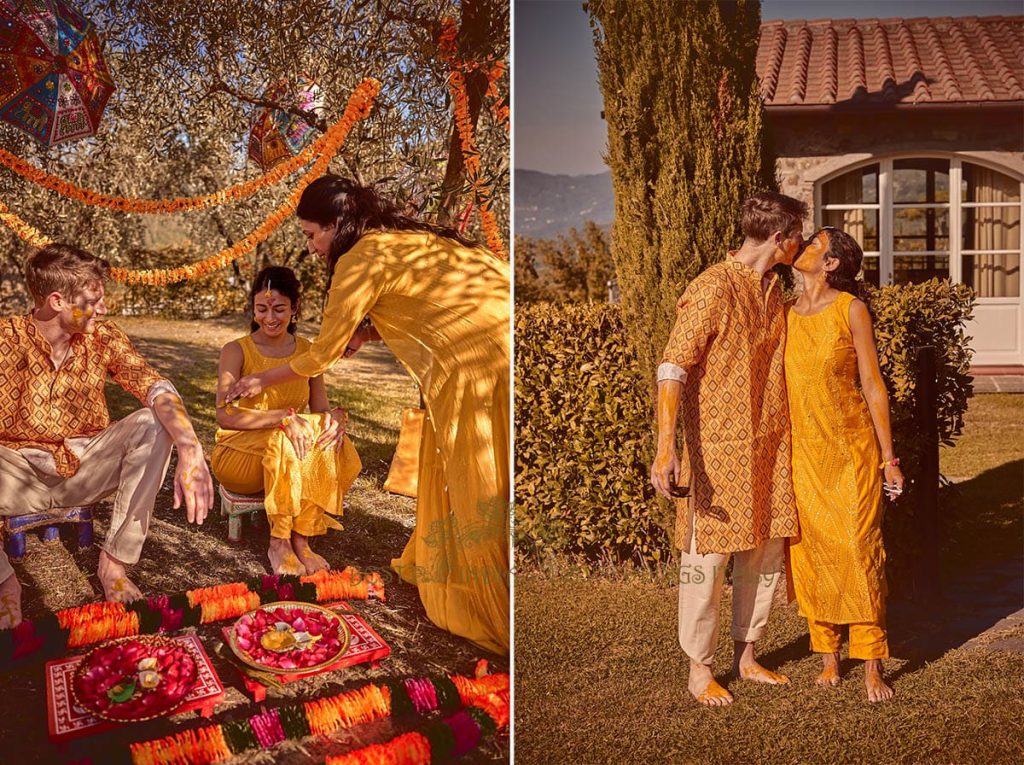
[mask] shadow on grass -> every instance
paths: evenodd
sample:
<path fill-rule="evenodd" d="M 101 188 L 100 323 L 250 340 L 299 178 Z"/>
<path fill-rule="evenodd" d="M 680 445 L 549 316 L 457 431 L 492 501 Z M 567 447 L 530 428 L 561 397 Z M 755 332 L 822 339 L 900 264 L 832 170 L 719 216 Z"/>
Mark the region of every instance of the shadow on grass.
<path fill-rule="evenodd" d="M 890 599 L 888 621 L 893 653 L 910 659 L 892 678 L 912 672 L 983 633 L 1024 608 L 1024 542 L 1021 510 L 1024 506 L 1021 490 L 1024 483 L 1024 460 L 1015 460 L 986 471 L 967 481 L 945 487 L 940 495 L 941 535 L 946 540 L 940 553 L 941 581 L 935 602 Z"/>

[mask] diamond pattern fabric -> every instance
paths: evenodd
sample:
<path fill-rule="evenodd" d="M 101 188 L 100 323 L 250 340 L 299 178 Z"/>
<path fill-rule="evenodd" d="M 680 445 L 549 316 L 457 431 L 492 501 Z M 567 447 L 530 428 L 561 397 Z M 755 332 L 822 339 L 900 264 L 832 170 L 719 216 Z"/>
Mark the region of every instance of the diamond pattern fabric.
<path fill-rule="evenodd" d="M 692 281 L 677 305 L 677 317 L 662 359 L 688 371 L 682 394 L 681 414 L 690 467 L 690 490 L 695 512 L 696 547 L 699 554 L 736 552 L 751 549 L 772 538 L 795 536 L 799 532 L 791 479 L 789 422 L 783 370 L 785 321 L 780 287 L 774 274 L 764 291 L 759 274 L 730 256 L 726 260 L 707 269 Z M 689 541 L 689 520 L 685 502 L 679 502 L 676 543 L 680 548 Z"/>
<path fill-rule="evenodd" d="M 66 443 L 69 438 L 93 436 L 109 426 L 110 420 L 103 386 L 108 375 L 145 405 L 150 386 L 164 379 L 138 352 L 123 331 L 110 321 L 97 322 L 94 333 L 73 335 L 67 357 L 59 369 L 54 368 L 49 344 L 36 327 L 30 315 L 0 318 L 0 419 L 0 445 L 13 449 L 32 447 L 45 450 L 53 455 L 59 475 L 66 478 L 75 474 L 79 466 L 79 459 Z"/>

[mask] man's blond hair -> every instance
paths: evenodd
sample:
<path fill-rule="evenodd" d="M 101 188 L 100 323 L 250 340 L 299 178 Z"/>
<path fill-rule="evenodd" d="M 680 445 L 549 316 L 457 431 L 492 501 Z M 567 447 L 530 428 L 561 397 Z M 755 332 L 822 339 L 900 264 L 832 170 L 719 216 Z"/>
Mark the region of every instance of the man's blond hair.
<path fill-rule="evenodd" d="M 73 245 L 61 243 L 52 243 L 47 245 L 30 250 L 25 267 L 26 284 L 37 305 L 42 303 L 50 293 L 58 292 L 67 300 L 72 300 L 92 284 L 102 283 L 109 277 L 110 265 L 107 261 Z"/>

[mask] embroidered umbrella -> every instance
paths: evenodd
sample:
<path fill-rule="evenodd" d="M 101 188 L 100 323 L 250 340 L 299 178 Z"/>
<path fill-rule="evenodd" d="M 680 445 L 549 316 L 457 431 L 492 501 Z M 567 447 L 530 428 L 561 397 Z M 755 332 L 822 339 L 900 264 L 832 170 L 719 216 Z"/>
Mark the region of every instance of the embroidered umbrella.
<path fill-rule="evenodd" d="M 252 117 L 248 155 L 265 172 L 289 157 L 299 153 L 315 139 L 315 128 L 300 116 L 277 109 L 259 108 Z M 287 105 L 291 100 L 298 109 L 319 115 L 325 106 L 321 88 L 313 81 L 306 78 L 300 82 L 296 93 L 287 80 L 278 81 L 264 93 L 264 100 Z"/>
<path fill-rule="evenodd" d="M 102 47 L 94 25 L 64 0 L 0 0 L 0 117 L 47 146 L 94 134 L 106 105 L 115 87 L 102 55 Z"/>

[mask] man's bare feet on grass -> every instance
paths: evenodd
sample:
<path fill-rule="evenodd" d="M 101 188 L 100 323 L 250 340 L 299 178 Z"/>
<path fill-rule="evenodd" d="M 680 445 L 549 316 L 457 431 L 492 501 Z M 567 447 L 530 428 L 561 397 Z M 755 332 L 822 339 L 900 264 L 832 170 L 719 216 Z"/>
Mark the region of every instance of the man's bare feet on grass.
<path fill-rule="evenodd" d="M 319 571 L 331 569 L 326 559 L 313 551 L 309 546 L 309 538 L 305 536 L 293 531 L 291 540 L 293 549 L 303 565 L 307 575 L 311 575 Z"/>
<path fill-rule="evenodd" d="M 789 683 L 789 679 L 784 675 L 768 670 L 757 662 L 754 656 L 754 643 L 743 643 L 736 641 L 735 646 L 735 655 L 733 667 L 734 676 L 740 679 L 772 685 L 784 685 Z"/>
<path fill-rule="evenodd" d="M 268 555 L 273 573 L 280 575 L 306 575 L 306 570 L 293 549 L 290 539 L 284 538 L 271 538 Z"/>
<path fill-rule="evenodd" d="M 126 603 L 143 597 L 142 593 L 137 586 L 127 578 L 125 564 L 109 555 L 106 551 L 101 551 L 99 558 L 99 564 L 97 574 L 104 592 L 104 596 L 107 601 Z"/>
<path fill-rule="evenodd" d="M 840 659 L 838 653 L 822 653 L 823 669 L 815 681 L 817 685 L 834 687 L 839 685 L 841 681 L 839 669 L 839 663 Z"/>
<path fill-rule="evenodd" d="M 865 685 L 869 702 L 874 703 L 889 700 L 894 696 L 894 690 L 884 682 L 882 674 L 882 667 L 881 660 L 877 659 L 865 661 Z"/>
<path fill-rule="evenodd" d="M 709 667 L 691 660 L 688 685 L 688 689 L 698 703 L 711 707 L 725 706 L 733 702 L 733 696 L 724 688 L 716 682 Z"/>
<path fill-rule="evenodd" d="M 0 629 L 7 629 L 15 627 L 22 621 L 21 600 L 21 586 L 13 572 L 9 577 L 0 584 Z"/>

